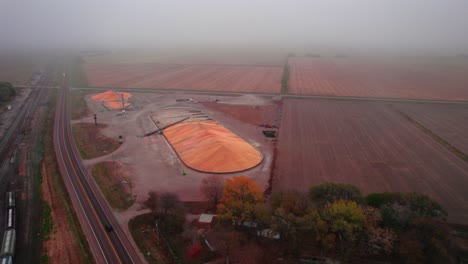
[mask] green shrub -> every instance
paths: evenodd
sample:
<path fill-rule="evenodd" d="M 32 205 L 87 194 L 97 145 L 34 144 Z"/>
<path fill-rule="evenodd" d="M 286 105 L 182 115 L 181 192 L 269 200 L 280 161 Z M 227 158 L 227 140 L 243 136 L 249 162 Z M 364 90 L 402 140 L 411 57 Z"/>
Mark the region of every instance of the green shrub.
<path fill-rule="evenodd" d="M 312 201 L 320 204 L 331 203 L 340 200 L 345 200 L 354 201 L 358 203 L 363 203 L 363 197 L 361 192 L 359 188 L 355 186 L 349 184 L 335 183 L 325 183 L 315 186 L 311 187 L 309 191 L 309 196 Z"/>
<path fill-rule="evenodd" d="M 382 205 L 386 204 L 390 201 L 391 197 L 391 194 L 386 192 L 382 193 L 372 193 L 368 195 L 365 198 L 367 206 L 368 205 L 376 208 L 380 208 Z"/>
<path fill-rule="evenodd" d="M 0 82 L 0 101 L 9 101 L 11 97 L 16 95 L 16 90 L 14 86 L 11 83 L 7 82 Z"/>

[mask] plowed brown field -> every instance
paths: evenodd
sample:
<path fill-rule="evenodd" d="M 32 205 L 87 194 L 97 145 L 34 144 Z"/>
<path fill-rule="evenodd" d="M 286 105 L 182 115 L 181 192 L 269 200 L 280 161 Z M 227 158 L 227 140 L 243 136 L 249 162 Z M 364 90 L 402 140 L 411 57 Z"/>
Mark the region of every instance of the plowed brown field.
<path fill-rule="evenodd" d="M 468 78 L 466 66 L 462 65 L 444 65 L 422 64 L 380 62 L 348 59 L 333 59 L 298 57 L 288 59 L 291 70 L 289 85 L 289 93 L 294 94 L 332 96 L 346 96 L 413 99 L 448 100 L 468 100 Z"/>
<path fill-rule="evenodd" d="M 468 164 L 430 137 L 422 132 L 387 104 L 363 101 L 315 100 L 285 100 L 279 138 L 278 153 L 276 161 L 276 170 L 273 182 L 273 191 L 293 189 L 305 190 L 310 186 L 326 182 L 341 182 L 357 185 L 366 193 L 384 191 L 415 191 L 429 195 L 441 203 L 448 210 L 450 222 L 468 223 Z"/>
<path fill-rule="evenodd" d="M 34 73 L 39 71 L 43 69 L 46 64 L 45 56 L 42 58 L 36 55 L 32 55 L 28 56 L 24 55 L 12 55 L 0 54 L 0 81 L 7 81 L 13 84 L 18 85 L 23 85 L 28 84 L 28 82 Z"/>
<path fill-rule="evenodd" d="M 395 107 L 406 114 L 419 123 L 452 145 L 466 154 L 468 154 L 468 105 L 442 104 L 397 104 Z"/>
<path fill-rule="evenodd" d="M 204 106 L 211 110 L 217 111 L 222 113 L 228 116 L 241 121 L 247 123 L 257 126 L 261 124 L 279 125 L 276 118 L 276 110 L 279 106 L 273 104 L 265 105 L 254 106 L 248 105 L 237 105 L 214 103 L 203 103 Z"/>
<path fill-rule="evenodd" d="M 148 64 L 85 64 L 84 68 L 89 85 L 95 87 L 151 88 L 193 90 L 250 92 L 267 93 L 275 93 L 279 92 L 281 87 L 282 67 L 268 66 L 232 65 L 195 65 L 173 64 L 160 64 L 150 63 Z"/>

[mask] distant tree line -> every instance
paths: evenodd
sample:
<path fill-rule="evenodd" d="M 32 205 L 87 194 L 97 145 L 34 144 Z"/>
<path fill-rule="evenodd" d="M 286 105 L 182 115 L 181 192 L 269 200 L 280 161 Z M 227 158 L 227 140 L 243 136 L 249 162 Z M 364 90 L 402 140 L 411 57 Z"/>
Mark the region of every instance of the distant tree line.
<path fill-rule="evenodd" d="M 282 86 L 281 85 L 283 94 L 284 93 L 286 92 L 288 88 L 288 84 L 290 76 L 290 67 L 287 62 L 285 63 L 283 70 L 283 74 L 281 82 Z"/>
<path fill-rule="evenodd" d="M 283 73 L 281 81 L 281 92 L 283 93 L 287 93 L 289 86 L 288 86 L 290 75 L 290 69 L 289 62 L 289 58 L 294 57 L 295 57 L 295 54 L 291 52 L 287 54 L 285 62 L 283 69 Z"/>
<path fill-rule="evenodd" d="M 220 220 L 230 226 L 234 225 L 238 231 L 253 234 L 266 229 L 281 236 L 275 242 L 285 257 L 291 257 L 305 255 L 319 255 L 340 260 L 345 263 L 352 263 L 363 259 L 386 260 L 397 263 L 453 263 L 453 252 L 450 243 L 450 236 L 446 222 L 447 213 L 442 206 L 427 196 L 419 193 L 374 193 L 364 196 L 358 187 L 349 184 L 327 183 L 311 187 L 307 192 L 289 191 L 275 193 L 266 199 L 260 187 L 252 180 L 244 176 L 235 176 L 225 181 L 218 175 L 213 175 L 203 179 L 200 189 L 210 203 L 211 210 L 216 209 Z M 168 235 L 175 235 L 183 231 L 185 212 L 177 196 L 169 193 L 158 194 L 151 191 L 145 204 L 153 213 L 161 229 Z M 268 239 L 253 235 L 248 235 L 252 239 Z"/>
<path fill-rule="evenodd" d="M 269 229 L 280 235 L 278 242 L 285 255 L 293 256 L 302 254 L 327 256 L 339 259 L 346 263 L 358 259 L 385 259 L 403 263 L 451 263 L 449 235 L 445 221 L 447 213 L 439 204 L 425 195 L 416 193 L 375 193 L 363 196 L 358 187 L 347 184 L 327 183 L 311 187 L 308 192 L 290 191 L 276 193 L 265 201 L 262 191 L 255 182 L 245 176 L 236 176 L 227 180 L 218 205 L 218 215 L 224 220 L 231 221 L 242 227 L 243 223 L 256 223 L 255 231 Z"/>
<path fill-rule="evenodd" d="M 0 82 L 0 101 L 5 102 L 10 101 L 12 97 L 16 95 L 16 89 L 11 83 L 7 82 Z"/>

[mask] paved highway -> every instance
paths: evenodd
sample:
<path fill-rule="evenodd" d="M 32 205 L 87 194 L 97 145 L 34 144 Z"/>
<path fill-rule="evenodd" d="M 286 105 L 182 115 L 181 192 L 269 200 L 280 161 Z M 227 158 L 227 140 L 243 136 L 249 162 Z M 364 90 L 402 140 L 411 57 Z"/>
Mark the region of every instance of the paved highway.
<path fill-rule="evenodd" d="M 293 94 L 269 93 L 241 92 L 218 91 L 200 90 L 178 89 L 152 88 L 113 88 L 113 90 L 134 93 L 138 92 L 141 93 L 181 93 L 205 95 L 216 96 L 231 96 L 252 95 L 273 97 L 277 97 L 297 99 L 320 99 L 343 100 L 375 101 L 394 102 L 430 103 L 445 104 L 468 104 L 468 101 L 439 100 L 431 99 L 415 99 L 375 97 L 344 96 L 307 95 Z M 92 90 L 99 92 L 109 90 L 109 88 L 101 87 L 71 87 L 75 90 Z M 34 88 L 55 89 L 60 88 L 55 86 L 17 86 L 20 88 Z"/>
<path fill-rule="evenodd" d="M 92 254 L 93 254 L 97 263 L 141 263 L 139 256 L 116 220 L 102 194 L 91 176 L 83 165 L 74 141 L 71 130 L 70 121 L 69 93 L 68 78 L 65 77 L 61 86 L 60 93 L 55 116 L 54 135 L 54 145 L 59 168 L 84 233 L 88 240 Z M 112 231 L 106 230 L 106 224 L 113 227 Z"/>

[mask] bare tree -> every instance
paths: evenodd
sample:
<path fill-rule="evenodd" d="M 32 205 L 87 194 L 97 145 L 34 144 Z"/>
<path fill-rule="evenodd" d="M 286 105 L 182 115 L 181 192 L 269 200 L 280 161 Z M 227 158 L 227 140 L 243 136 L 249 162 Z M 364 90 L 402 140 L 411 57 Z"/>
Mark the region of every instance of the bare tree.
<path fill-rule="evenodd" d="M 154 191 L 150 191 L 148 194 L 148 198 L 147 199 L 143 204 L 154 213 L 158 213 L 160 204 L 159 199 L 159 195 L 158 193 Z"/>
<path fill-rule="evenodd" d="M 216 175 L 212 175 L 204 178 L 200 187 L 201 192 L 202 192 L 206 199 L 208 199 L 214 208 L 216 208 L 222 196 L 222 195 L 224 188 L 224 181 L 220 176 Z"/>
<path fill-rule="evenodd" d="M 185 216 L 185 211 L 184 207 L 179 198 L 177 194 L 167 192 L 161 194 L 159 198 L 160 206 L 159 222 L 162 229 L 168 234 L 178 234 L 184 231 Z"/>
<path fill-rule="evenodd" d="M 179 198 L 176 194 L 167 192 L 160 194 L 154 191 L 150 191 L 148 194 L 148 198 L 144 201 L 143 205 L 152 211 L 155 221 L 157 221 L 159 228 L 163 231 L 168 234 L 178 234 L 184 230 L 185 216 L 185 209 Z"/>
<path fill-rule="evenodd" d="M 177 211 L 181 206 L 180 200 L 177 194 L 173 193 L 165 192 L 167 193 L 162 193 L 159 198 L 160 204 L 160 208 L 162 212 L 162 213 L 167 214 Z"/>

